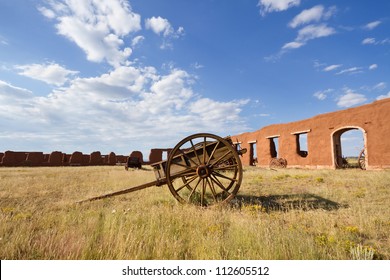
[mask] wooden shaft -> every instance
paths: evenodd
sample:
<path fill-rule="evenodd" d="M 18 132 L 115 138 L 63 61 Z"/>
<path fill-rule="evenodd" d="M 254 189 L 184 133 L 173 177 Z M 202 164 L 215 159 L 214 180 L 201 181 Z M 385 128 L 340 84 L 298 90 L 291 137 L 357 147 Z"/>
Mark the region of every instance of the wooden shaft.
<path fill-rule="evenodd" d="M 79 201 L 76 203 L 81 203 L 91 201 L 98 200 L 106 198 L 124 194 L 140 190 L 154 186 L 159 186 L 165 184 L 165 182 L 158 181 L 155 181 L 151 182 L 140 185 L 111 193 L 106 194 L 94 197 L 84 200 Z"/>

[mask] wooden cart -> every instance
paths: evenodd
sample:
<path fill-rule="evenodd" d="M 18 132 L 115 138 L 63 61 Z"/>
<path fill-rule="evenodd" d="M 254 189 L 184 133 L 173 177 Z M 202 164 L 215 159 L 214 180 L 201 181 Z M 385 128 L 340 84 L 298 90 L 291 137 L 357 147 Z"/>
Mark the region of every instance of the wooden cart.
<path fill-rule="evenodd" d="M 237 193 L 240 187 L 243 175 L 241 162 L 239 156 L 247 151 L 245 150 L 238 150 L 229 137 L 222 138 L 216 135 L 207 133 L 199 133 L 187 137 L 180 141 L 170 152 L 167 160 L 152 164 L 156 179 L 155 181 L 107 194 L 80 201 L 81 202 L 96 200 L 124 194 L 154 186 L 168 185 L 170 191 L 177 200 L 182 203 L 193 203 L 202 206 L 210 206 L 230 201 Z"/>

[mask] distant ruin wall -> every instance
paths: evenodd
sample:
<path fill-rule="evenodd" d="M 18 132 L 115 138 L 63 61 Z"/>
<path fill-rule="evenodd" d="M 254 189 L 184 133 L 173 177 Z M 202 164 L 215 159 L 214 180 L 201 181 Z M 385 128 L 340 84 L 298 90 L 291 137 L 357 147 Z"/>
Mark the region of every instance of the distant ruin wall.
<path fill-rule="evenodd" d="M 163 149 L 159 148 L 161 149 L 153 148 L 155 149 L 151 149 L 149 157 L 149 164 L 151 164 L 162 161 L 164 159 L 166 160 L 168 157 L 172 149 L 173 148 L 167 148 Z M 164 158 L 164 154 L 165 152 L 165 156 Z"/>
<path fill-rule="evenodd" d="M 143 156 L 142 152 L 138 151 L 134 151 L 128 156 L 131 157 L 135 157 L 139 159 L 141 163 L 141 164 L 145 164 L 145 162 L 143 160 Z"/>
<path fill-rule="evenodd" d="M 305 120 L 283 124 L 278 124 L 267 126 L 253 132 L 249 132 L 238 135 L 232 136 L 232 140 L 239 143 L 241 148 L 245 148 L 249 151 L 242 158 L 243 165 L 256 165 L 260 167 L 268 167 L 271 159 L 275 157 L 287 159 L 287 167 L 328 168 L 337 168 L 342 154 L 340 136 L 348 130 L 357 129 L 361 131 L 364 138 L 365 164 L 367 169 L 381 169 L 390 168 L 390 143 L 389 139 L 390 131 L 390 99 L 384 99 L 366 105 L 330 113 L 322 114 Z M 302 151 L 300 147 L 300 138 L 304 135 L 307 139 L 307 151 Z M 276 151 L 274 146 L 277 141 L 278 149 Z"/>
<path fill-rule="evenodd" d="M 112 152 L 108 155 L 102 155 L 98 150 L 89 155 L 76 151 L 71 154 L 66 154 L 59 151 L 54 151 L 49 154 L 45 154 L 42 152 L 28 152 L 10 151 L 0 152 L 0 166 L 8 167 L 31 166 L 84 166 L 111 165 L 124 164 L 127 160 L 127 156 L 121 155 L 117 155 Z M 138 152 L 138 156 L 142 159 L 142 153 Z"/>
<path fill-rule="evenodd" d="M 103 163 L 103 159 L 101 153 L 98 151 L 94 151 L 96 152 L 91 153 L 89 160 L 89 165 L 102 165 Z"/>

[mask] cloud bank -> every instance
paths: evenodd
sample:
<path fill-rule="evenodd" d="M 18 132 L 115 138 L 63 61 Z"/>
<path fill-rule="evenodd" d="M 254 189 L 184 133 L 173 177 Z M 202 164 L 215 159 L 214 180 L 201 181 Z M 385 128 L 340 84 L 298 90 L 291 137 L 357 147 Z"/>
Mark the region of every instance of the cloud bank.
<path fill-rule="evenodd" d="M 195 91 L 197 77 L 182 69 L 172 67 L 167 70 L 142 64 L 131 60 L 132 49 L 141 45 L 146 38 L 147 33 L 139 34 L 142 29 L 141 16 L 133 11 L 127 1 L 117 0 L 105 1 L 93 0 L 79 1 L 67 0 L 61 1 L 51 0 L 38 7 L 39 12 L 53 23 L 59 36 L 65 37 L 81 49 L 85 54 L 86 60 L 111 67 L 106 72 L 84 78 L 79 71 L 70 69 L 55 62 L 35 63 L 14 66 L 14 70 L 22 76 L 46 83 L 52 87 L 50 94 L 34 91 L 0 80 L 0 115 L 3 131 L 0 140 L 13 144 L 9 149 L 24 150 L 26 142 L 37 150 L 48 152 L 56 149 L 66 152 L 78 150 L 88 153 L 98 149 L 105 153 L 113 151 L 125 154 L 136 149 L 146 152 L 155 147 L 170 148 L 184 137 L 192 133 L 203 132 L 217 133 L 223 136 L 247 130 L 240 113 L 249 100 L 240 100 L 220 101 L 204 97 Z M 160 17 L 152 17 L 145 20 L 145 29 L 150 30 L 156 35 L 166 39 L 165 43 L 184 35 L 184 28 L 180 27 L 175 30 L 167 19 Z"/>

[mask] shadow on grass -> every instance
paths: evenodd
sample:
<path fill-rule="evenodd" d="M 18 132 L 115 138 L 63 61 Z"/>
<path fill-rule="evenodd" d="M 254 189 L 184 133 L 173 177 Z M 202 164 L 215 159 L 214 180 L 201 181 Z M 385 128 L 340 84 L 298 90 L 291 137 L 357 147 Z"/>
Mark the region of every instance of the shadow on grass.
<path fill-rule="evenodd" d="M 253 206 L 260 206 L 263 212 L 281 211 L 300 210 L 307 211 L 320 209 L 328 211 L 332 211 L 337 210 L 341 208 L 347 208 L 349 205 L 338 203 L 328 199 L 312 194 L 306 193 L 304 194 L 276 195 L 262 196 L 237 195 L 233 202 L 232 200 L 232 205 L 239 208 L 250 205 Z"/>

